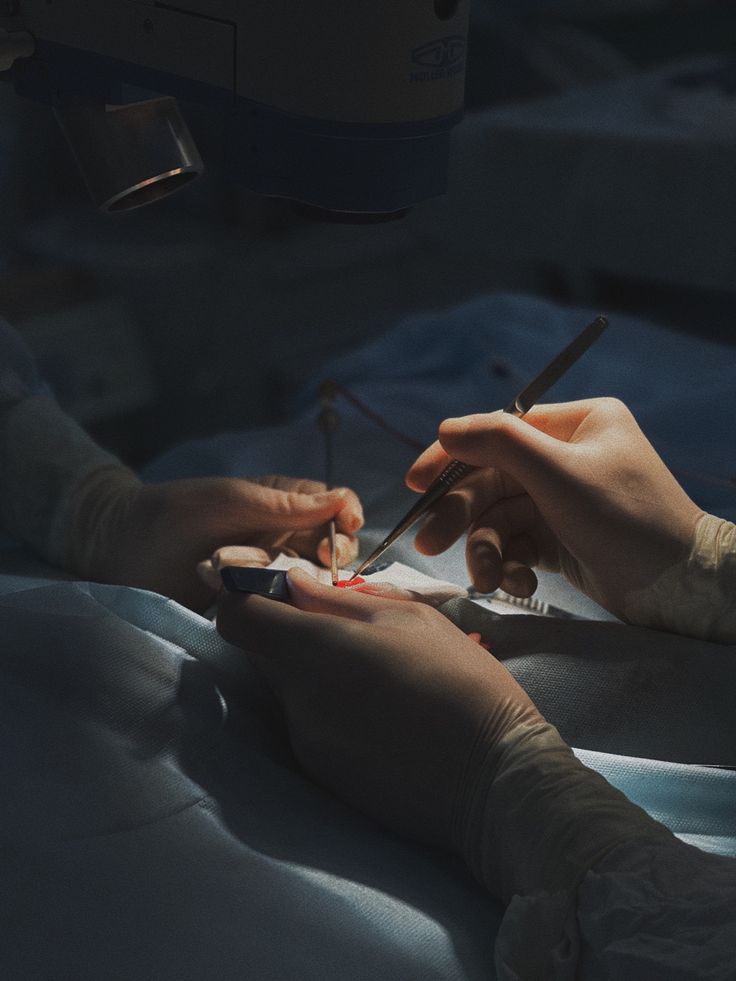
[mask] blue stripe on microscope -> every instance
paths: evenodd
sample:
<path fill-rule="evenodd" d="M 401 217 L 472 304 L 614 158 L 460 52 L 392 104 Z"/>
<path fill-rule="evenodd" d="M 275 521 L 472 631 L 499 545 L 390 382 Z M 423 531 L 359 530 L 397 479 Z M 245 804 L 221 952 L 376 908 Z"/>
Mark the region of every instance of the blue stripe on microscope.
<path fill-rule="evenodd" d="M 19 94 L 51 105 L 69 97 L 92 102 L 114 104 L 142 97 L 125 95 L 126 85 L 210 107 L 212 132 L 222 133 L 220 162 L 233 180 L 260 194 L 289 198 L 327 209 L 350 212 L 395 212 L 446 191 L 450 131 L 463 117 L 462 111 L 426 120 L 379 124 L 367 124 L 322 120 L 284 112 L 234 95 L 232 91 L 40 40 L 34 58 L 20 60 L 5 76 L 14 83 Z"/>

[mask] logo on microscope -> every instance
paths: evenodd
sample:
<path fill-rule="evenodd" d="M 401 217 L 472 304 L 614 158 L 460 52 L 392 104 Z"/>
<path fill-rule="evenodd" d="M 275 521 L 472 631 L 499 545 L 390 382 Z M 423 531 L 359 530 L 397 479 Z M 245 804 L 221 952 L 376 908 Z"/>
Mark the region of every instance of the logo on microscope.
<path fill-rule="evenodd" d="M 410 74 L 410 81 L 432 81 L 450 78 L 462 72 L 465 66 L 466 44 L 465 38 L 457 35 L 442 38 L 423 44 L 412 51 L 411 60 L 416 67 Z"/>

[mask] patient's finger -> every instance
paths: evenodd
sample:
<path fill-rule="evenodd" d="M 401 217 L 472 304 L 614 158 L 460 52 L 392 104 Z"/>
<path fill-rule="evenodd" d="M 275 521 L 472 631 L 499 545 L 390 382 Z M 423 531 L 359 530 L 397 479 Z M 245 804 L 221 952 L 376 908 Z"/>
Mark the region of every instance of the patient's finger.
<path fill-rule="evenodd" d="M 233 545 L 235 546 L 225 546 L 216 550 L 211 557 L 212 564 L 217 571 L 225 566 L 258 567 L 267 566 L 272 560 L 272 556 L 268 551 L 258 547 Z"/>
<path fill-rule="evenodd" d="M 384 582 L 373 583 L 367 581 L 352 587 L 357 591 L 369 595 L 385 599 L 398 600 L 405 602 L 421 602 L 433 606 L 438 605 L 430 594 L 425 594 L 418 591 Z"/>
<path fill-rule="evenodd" d="M 355 589 L 337 589 L 330 585 L 324 585 L 297 567 L 287 572 L 291 602 L 301 610 L 369 622 L 379 613 L 391 607 L 398 608 L 405 608 L 405 600 L 382 597 L 361 592 Z"/>
<path fill-rule="evenodd" d="M 256 567 L 266 567 L 272 559 L 271 555 L 264 550 L 256 547 L 240 546 L 226 546 L 216 551 L 210 558 L 200 562 L 197 566 L 197 572 L 200 577 L 210 588 L 217 590 L 223 585 L 220 576 L 220 569 L 225 566 Z"/>

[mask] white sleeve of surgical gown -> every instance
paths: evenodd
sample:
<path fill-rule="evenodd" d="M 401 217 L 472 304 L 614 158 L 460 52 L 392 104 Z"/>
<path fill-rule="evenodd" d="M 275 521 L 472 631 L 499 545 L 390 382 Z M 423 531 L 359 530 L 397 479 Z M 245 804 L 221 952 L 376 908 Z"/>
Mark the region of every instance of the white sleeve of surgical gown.
<path fill-rule="evenodd" d="M 496 963 L 498 981 L 534 981 L 548 978 L 557 981 L 719 981 L 736 980 L 736 859 L 709 854 L 678 841 L 620 843 L 586 874 L 576 891 L 514 898 L 508 906 L 497 940 Z"/>
<path fill-rule="evenodd" d="M 0 410 L 20 401 L 30 395 L 49 393 L 39 375 L 35 360 L 19 334 L 0 316 Z"/>
<path fill-rule="evenodd" d="M 125 491 L 135 489 L 140 482 L 117 458 L 101 449 L 72 418 L 62 411 L 39 375 L 33 356 L 18 333 L 0 317 L 0 526 L 14 538 L 26 543 L 51 563 L 85 577 L 89 563 L 88 556 L 95 543 L 96 530 L 114 509 L 114 502 L 125 500 Z"/>
<path fill-rule="evenodd" d="M 475 876 L 507 905 L 497 939 L 495 956 L 498 981 L 707 981 L 736 980 L 736 859 L 710 854 L 684 842 L 577 759 L 551 725 L 538 723 L 515 728 L 489 752 L 486 772 L 467 793 L 461 849 Z"/>

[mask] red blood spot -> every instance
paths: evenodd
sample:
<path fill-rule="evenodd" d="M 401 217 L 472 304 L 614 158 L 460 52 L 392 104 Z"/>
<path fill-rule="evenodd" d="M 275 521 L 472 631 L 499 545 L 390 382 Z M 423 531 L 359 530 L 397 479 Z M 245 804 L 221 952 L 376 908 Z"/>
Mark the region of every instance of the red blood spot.
<path fill-rule="evenodd" d="M 358 585 L 366 583 L 363 577 L 357 576 L 349 580 L 340 580 L 335 584 L 339 588 L 345 588 L 351 586 Z"/>

